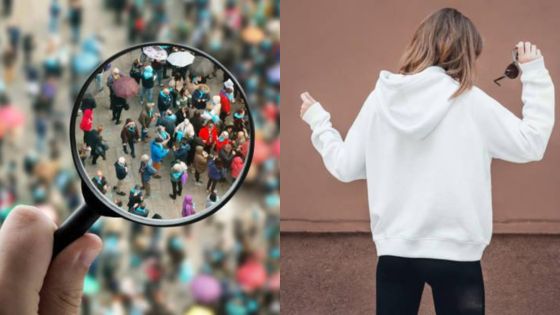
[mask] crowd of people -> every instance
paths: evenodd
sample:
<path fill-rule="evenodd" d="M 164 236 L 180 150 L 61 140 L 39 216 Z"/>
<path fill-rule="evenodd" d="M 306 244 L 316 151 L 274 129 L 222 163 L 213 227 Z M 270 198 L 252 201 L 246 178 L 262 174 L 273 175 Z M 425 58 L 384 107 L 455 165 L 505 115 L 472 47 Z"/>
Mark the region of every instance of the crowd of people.
<path fill-rule="evenodd" d="M 77 141 L 84 140 L 79 146 L 79 152 L 82 163 L 96 165 L 99 158 L 107 159 L 106 152 L 112 147 L 122 147 L 123 154 L 111 165 L 103 163 L 102 167 L 96 167 L 96 173 L 91 179 L 98 190 L 105 194 L 114 192 L 112 200 L 128 209 L 132 213 L 142 216 L 163 216 L 155 209 L 149 210 L 148 199 L 152 197 L 151 180 L 162 180 L 162 173 L 168 173 L 170 184 L 169 199 L 182 198 L 182 208 L 176 215 L 184 217 L 206 209 L 217 203 L 228 187 L 240 176 L 249 152 L 251 131 L 245 101 L 231 79 L 217 67 L 206 73 L 195 73 L 189 66 L 176 67 L 162 59 L 158 60 L 152 59 L 141 50 L 129 53 L 126 57 L 137 55 L 124 74 L 117 66 L 104 66 L 101 73 L 107 72 L 106 86 L 110 93 L 101 93 L 104 87 L 93 86 L 81 101 L 80 109 L 82 113 L 79 124 L 84 139 L 77 137 Z M 190 183 L 200 186 L 205 185 L 207 195 L 204 204 L 194 205 L 193 192 L 186 186 Z M 141 148 L 140 161 L 138 183 L 130 175 L 126 155 L 130 154 L 129 161 L 137 158 L 137 142 Z M 108 123 L 120 126 L 120 132 L 105 135 L 104 128 Z M 106 121 L 99 111 L 107 110 L 98 104 L 109 104 L 112 120 Z M 106 174 L 113 171 L 116 182 L 110 190 Z M 176 46 L 165 47 L 166 55 L 185 50 Z M 124 110 L 127 117 L 138 111 L 137 119 L 129 118 L 121 120 Z M 129 190 L 127 202 L 120 200 L 120 196 L 125 196 L 124 185 Z M 224 188 L 216 189 L 219 182 L 225 183 Z M 138 92 L 127 95 L 123 94 L 131 89 Z M 117 58 L 112 64 L 124 64 Z M 189 180 L 189 173 L 194 174 L 194 180 Z M 202 55 L 193 59 L 201 58 L 213 62 Z"/>
<path fill-rule="evenodd" d="M 0 224 L 16 204 L 33 204 L 46 212 L 59 224 L 81 203 L 80 182 L 71 159 L 68 132 L 69 113 L 78 92 L 89 75 L 102 60 L 131 43 L 156 41 L 185 43 L 209 53 L 230 69 L 245 89 L 255 126 L 255 151 L 247 178 L 232 207 L 227 207 L 199 223 L 178 228 L 158 229 L 137 225 L 121 219 L 100 219 L 93 229 L 104 241 L 103 252 L 89 271 L 84 286 L 83 314 L 228 314 L 279 314 L 279 178 L 278 173 L 279 137 L 279 75 L 280 49 L 278 0 L 185 1 L 181 0 L 56 1 L 10 1 L 9 9 L 2 7 L 0 22 L 0 150 Z M 135 159 L 123 154 L 130 176 L 138 174 L 138 167 L 131 168 L 131 164 L 141 160 L 140 142 L 135 142 Z M 95 84 L 107 91 L 105 79 L 112 69 L 95 79 Z M 201 283 L 214 289 L 212 296 L 204 296 L 201 292 Z M 123 108 L 120 127 L 129 117 L 139 124 L 137 115 L 128 117 Z M 112 164 L 121 156 L 109 156 Z M 107 188 L 118 185 L 116 178 Z M 105 124 L 105 133 L 113 124 Z M 85 163 L 91 167 L 91 155 Z M 154 89 L 154 101 L 157 107 L 157 96 Z M 97 175 L 94 167 L 90 175 Z"/>

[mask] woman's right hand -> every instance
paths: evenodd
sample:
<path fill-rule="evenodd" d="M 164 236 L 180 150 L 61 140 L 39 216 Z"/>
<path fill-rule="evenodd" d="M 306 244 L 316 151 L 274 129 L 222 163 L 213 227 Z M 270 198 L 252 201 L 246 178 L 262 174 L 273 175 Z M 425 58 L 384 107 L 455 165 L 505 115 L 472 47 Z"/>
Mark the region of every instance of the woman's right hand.
<path fill-rule="evenodd" d="M 301 98 L 303 103 L 302 103 L 300 111 L 300 117 L 303 118 L 303 116 L 308 109 L 315 103 L 318 102 L 307 92 L 305 92 L 300 95 Z"/>

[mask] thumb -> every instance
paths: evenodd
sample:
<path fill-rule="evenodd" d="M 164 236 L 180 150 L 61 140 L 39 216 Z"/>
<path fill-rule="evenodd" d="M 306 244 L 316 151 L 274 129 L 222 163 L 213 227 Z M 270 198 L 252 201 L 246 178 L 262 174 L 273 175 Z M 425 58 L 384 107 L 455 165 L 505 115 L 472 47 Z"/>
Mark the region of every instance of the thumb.
<path fill-rule="evenodd" d="M 39 314 L 48 314 L 75 315 L 79 313 L 81 301 L 84 278 L 91 264 L 101 250 L 101 241 L 99 237 L 93 234 L 88 233 L 76 240 L 61 252 L 52 262 L 47 273 L 40 295 Z"/>
<path fill-rule="evenodd" d="M 523 41 L 521 41 L 516 45 L 517 49 L 519 55 L 524 55 L 525 53 L 525 46 Z"/>

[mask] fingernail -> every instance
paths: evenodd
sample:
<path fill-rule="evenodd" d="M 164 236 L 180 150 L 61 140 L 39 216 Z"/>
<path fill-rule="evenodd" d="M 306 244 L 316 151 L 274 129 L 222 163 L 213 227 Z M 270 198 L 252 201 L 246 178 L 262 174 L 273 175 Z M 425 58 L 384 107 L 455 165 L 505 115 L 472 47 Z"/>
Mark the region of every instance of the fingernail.
<path fill-rule="evenodd" d="M 91 267 L 90 266 L 98 255 L 100 250 L 98 249 L 85 249 L 79 254 L 78 259 L 79 263 L 80 263 L 87 268 Z"/>

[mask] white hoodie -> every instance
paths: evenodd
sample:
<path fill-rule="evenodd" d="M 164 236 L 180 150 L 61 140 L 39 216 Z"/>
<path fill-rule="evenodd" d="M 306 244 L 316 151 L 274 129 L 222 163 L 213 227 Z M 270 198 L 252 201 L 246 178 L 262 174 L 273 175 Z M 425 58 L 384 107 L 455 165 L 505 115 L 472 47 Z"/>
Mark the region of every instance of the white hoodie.
<path fill-rule="evenodd" d="M 522 82 L 523 120 L 517 117 L 476 86 L 455 98 L 450 98 L 460 85 L 440 67 L 432 66 L 414 75 L 403 75 L 382 71 L 376 86 L 366 100 L 344 141 L 337 130 L 332 127 L 329 113 L 318 103 L 313 104 L 302 117 L 312 128 L 312 143 L 321 155 L 326 167 L 333 176 L 344 182 L 367 178 L 371 228 L 378 255 L 472 261 L 479 260 L 492 235 L 491 164 L 493 158 L 519 163 L 542 160 L 554 123 L 554 87 L 542 58 L 520 65 Z"/>

